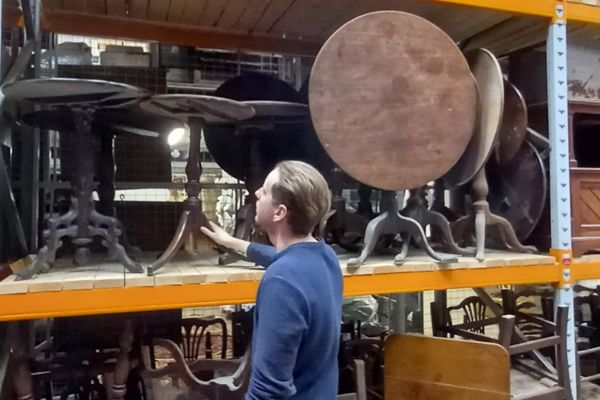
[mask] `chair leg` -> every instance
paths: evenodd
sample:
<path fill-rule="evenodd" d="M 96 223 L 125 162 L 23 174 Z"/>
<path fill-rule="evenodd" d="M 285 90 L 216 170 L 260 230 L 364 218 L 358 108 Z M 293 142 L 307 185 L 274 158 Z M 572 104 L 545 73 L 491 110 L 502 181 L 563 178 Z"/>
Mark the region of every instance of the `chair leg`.
<path fill-rule="evenodd" d="M 364 360 L 359 360 L 355 359 L 354 362 L 357 396 L 357 400 L 367 400 L 366 376 L 365 375 L 365 364 Z"/>
<path fill-rule="evenodd" d="M 515 319 L 514 315 L 503 315 L 499 322 L 499 335 L 498 340 L 499 344 L 506 348 L 508 350 L 511 344 L 513 334 Z"/>
<path fill-rule="evenodd" d="M 434 302 L 430 303 L 431 311 L 431 316 L 433 336 L 438 337 L 447 337 L 443 330 L 444 325 L 443 310 L 440 303 Z"/>
<path fill-rule="evenodd" d="M 557 317 L 556 326 L 557 332 L 560 336 L 560 343 L 558 347 L 557 362 L 557 369 L 559 382 L 559 385 L 565 388 L 565 398 L 568 400 L 574 400 L 571 391 L 571 385 L 569 373 L 567 353 L 567 327 L 568 307 L 564 306 L 557 306 Z"/>

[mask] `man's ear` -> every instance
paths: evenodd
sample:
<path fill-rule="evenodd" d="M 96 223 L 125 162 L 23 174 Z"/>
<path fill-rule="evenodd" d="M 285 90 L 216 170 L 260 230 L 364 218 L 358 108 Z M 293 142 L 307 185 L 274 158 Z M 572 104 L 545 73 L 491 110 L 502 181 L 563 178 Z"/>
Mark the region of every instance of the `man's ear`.
<path fill-rule="evenodd" d="M 287 208 L 285 205 L 281 204 L 279 205 L 278 205 L 273 217 L 273 221 L 276 222 L 278 222 L 282 220 L 286 217 L 287 213 Z"/>

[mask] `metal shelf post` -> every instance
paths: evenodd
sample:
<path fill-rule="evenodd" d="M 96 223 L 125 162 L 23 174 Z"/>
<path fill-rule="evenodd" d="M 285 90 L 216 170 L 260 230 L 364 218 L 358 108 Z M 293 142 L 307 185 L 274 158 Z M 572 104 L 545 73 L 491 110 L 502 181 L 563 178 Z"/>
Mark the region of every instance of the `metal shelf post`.
<path fill-rule="evenodd" d="M 573 293 L 570 277 L 571 273 L 568 267 L 571 261 L 571 217 L 569 167 L 569 144 L 567 70 L 567 32 L 566 28 L 567 18 L 566 2 L 562 0 L 555 0 L 555 12 L 549 27 L 547 41 L 547 70 L 548 104 L 550 150 L 550 194 L 552 251 L 566 268 L 563 270 L 562 283 L 557 288 L 555 295 L 555 304 L 569 306 L 567 336 L 567 355 L 572 395 L 577 398 L 576 390 L 577 384 L 575 322 L 574 324 Z"/>

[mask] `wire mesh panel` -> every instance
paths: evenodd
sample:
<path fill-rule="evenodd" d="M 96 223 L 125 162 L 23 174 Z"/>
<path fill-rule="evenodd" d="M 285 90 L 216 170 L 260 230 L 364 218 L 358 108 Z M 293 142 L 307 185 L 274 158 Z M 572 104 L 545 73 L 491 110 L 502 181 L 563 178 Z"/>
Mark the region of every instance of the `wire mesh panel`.
<path fill-rule="evenodd" d="M 277 75 L 282 64 L 280 55 L 216 51 L 111 39 L 56 35 L 54 46 L 45 53 L 43 64 L 48 74 L 59 77 L 108 80 L 138 86 L 154 94 L 173 93 L 210 94 L 224 81 L 244 72 L 261 72 Z M 162 251 L 172 237 L 185 195 L 183 188 L 187 155 L 188 137 L 169 144 L 167 140 L 170 132 L 161 132 L 160 138 L 141 137 L 134 135 L 118 135 L 115 139 L 114 153 L 116 169 L 115 183 L 118 189 L 115 198 L 116 214 L 123 222 L 130 242 L 135 245 L 139 243 L 144 250 Z M 243 198 L 242 185 L 223 171 L 214 162 L 204 143 L 201 144 L 201 160 L 203 168 L 202 183 L 218 187 L 202 192 L 203 207 L 208 217 L 233 232 L 235 224 L 235 213 Z M 49 136 L 47 158 L 42 161 L 50 172 L 44 184 L 52 195 L 46 198 L 45 216 L 66 211 L 69 203 L 69 190 L 67 171 L 72 169 L 70 163 L 73 149 L 66 133 L 54 133 Z M 95 159 L 101 160 L 98 141 L 91 144 L 95 149 Z"/>

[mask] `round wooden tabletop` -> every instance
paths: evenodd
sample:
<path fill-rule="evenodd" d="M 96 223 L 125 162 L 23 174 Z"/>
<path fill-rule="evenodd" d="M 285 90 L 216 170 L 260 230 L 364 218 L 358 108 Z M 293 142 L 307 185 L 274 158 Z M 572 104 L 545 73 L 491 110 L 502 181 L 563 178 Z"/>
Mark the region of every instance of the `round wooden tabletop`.
<path fill-rule="evenodd" d="M 480 113 L 476 129 L 466 150 L 460 159 L 444 177 L 444 181 L 447 187 L 455 187 L 468 183 L 482 169 L 487 161 L 496 142 L 496 138 L 502 120 L 504 100 L 504 82 L 500 66 L 494 55 L 486 49 L 477 49 L 466 54 L 469 64 L 477 82 L 479 93 L 479 107 Z"/>
<path fill-rule="evenodd" d="M 452 167 L 463 153 L 473 134 L 477 113 L 477 90 L 475 81 L 463 56 L 453 41 L 440 29 L 421 17 L 397 11 L 380 11 L 357 17 L 339 28 L 327 41 L 316 58 L 311 74 L 309 88 L 309 101 L 312 119 L 320 141 L 333 160 L 347 173 L 360 182 L 383 190 L 399 190 L 419 187 L 440 177 Z"/>
<path fill-rule="evenodd" d="M 141 110 L 137 105 L 117 108 L 100 108 L 94 113 L 93 124 L 97 129 L 93 131 L 116 135 L 123 134 L 132 134 L 151 137 L 167 136 L 169 132 L 178 127 L 185 127 L 184 123 L 174 119 Z M 24 123 L 41 129 L 72 132 L 76 130 L 74 113 L 71 107 L 58 107 L 48 110 L 40 110 L 22 114 L 21 119 Z"/>
<path fill-rule="evenodd" d="M 489 169 L 487 173 L 490 189 L 488 197 L 490 208 L 493 212 L 509 220 L 514 229 L 517 236 L 520 241 L 527 239 L 536 227 L 542 216 L 546 203 L 548 188 L 548 181 L 545 163 L 539 153 L 531 143 L 525 140 L 514 156 L 506 163 Z"/>
<path fill-rule="evenodd" d="M 308 105 L 290 102 L 258 100 L 241 102 L 250 106 L 256 111 L 252 118 L 233 124 L 215 126 L 208 124 L 205 133 L 206 144 L 213 158 L 227 173 L 240 180 L 247 180 L 250 158 L 254 158 L 254 162 L 261 164 L 264 176 L 279 162 L 288 159 L 300 159 L 314 164 L 323 152 L 314 134 L 309 130 L 310 124 Z"/>
<path fill-rule="evenodd" d="M 177 118 L 185 121 L 189 118 L 193 117 L 202 118 L 205 122 L 214 124 L 221 123 L 231 123 L 245 120 L 254 116 L 254 109 L 250 105 L 234 100 L 219 97 L 200 95 L 167 94 L 165 95 L 156 95 L 147 100 L 142 102 L 140 106 L 143 110 L 167 117 Z"/>
<path fill-rule="evenodd" d="M 511 160 L 518 152 L 526 137 L 528 120 L 527 109 L 526 103 L 519 90 L 511 83 L 505 80 L 504 83 L 504 105 L 502 121 L 498 136 L 498 145 L 496 146 L 495 159 L 499 164 L 504 164 Z"/>
<path fill-rule="evenodd" d="M 29 101 L 42 104 L 53 105 L 72 105 L 97 104 L 109 106 L 121 104 L 133 100 L 140 99 L 150 94 L 144 90 L 134 86 L 110 81 L 98 80 L 63 78 L 52 78 L 48 79 L 31 79 L 18 81 L 8 84 L 1 89 L 8 100 L 17 101 Z"/>

